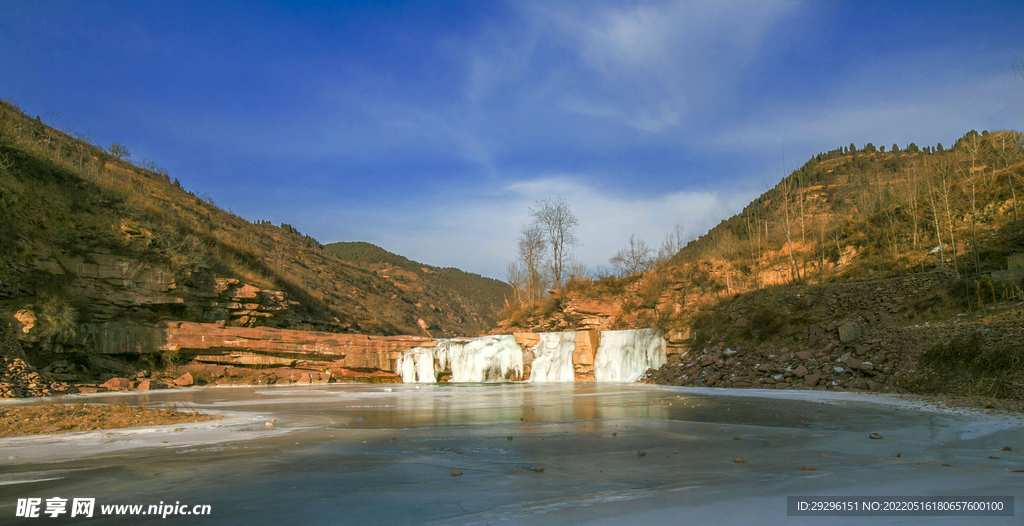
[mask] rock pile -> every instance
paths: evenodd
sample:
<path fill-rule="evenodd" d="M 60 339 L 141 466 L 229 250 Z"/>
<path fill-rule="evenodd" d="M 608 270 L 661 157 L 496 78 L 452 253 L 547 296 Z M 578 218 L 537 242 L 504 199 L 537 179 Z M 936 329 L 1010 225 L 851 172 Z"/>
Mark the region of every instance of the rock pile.
<path fill-rule="evenodd" d="M 15 398 L 67 394 L 76 391 L 65 383 L 54 380 L 50 374 L 45 373 L 41 374 L 23 360 L 16 358 L 2 357 L 0 361 L 0 398 Z"/>
<path fill-rule="evenodd" d="M 788 389 L 898 391 L 916 374 L 917 354 L 943 343 L 980 334 L 987 345 L 1004 345 L 1024 340 L 1023 311 L 1017 308 L 970 313 L 957 313 L 957 308 L 943 303 L 953 275 L 935 272 L 881 280 L 832 284 L 821 287 L 792 287 L 743 295 L 721 307 L 699 331 L 714 330 L 720 337 L 699 348 L 684 349 L 661 369 L 648 371 L 645 382 L 685 386 Z"/>
<path fill-rule="evenodd" d="M 854 345 L 838 345 L 831 341 L 824 349 L 813 351 L 794 351 L 787 347 L 742 352 L 731 349 L 721 341 L 697 356 L 686 355 L 656 371 L 649 371 L 645 382 L 700 387 L 715 387 L 834 390 L 859 389 L 877 391 L 893 391 L 896 385 L 896 369 L 893 354 L 882 350 L 882 340 L 873 338 L 859 341 Z M 839 333 L 838 329 L 832 329 L 822 334 Z"/>
<path fill-rule="evenodd" d="M 708 326 L 721 334 L 716 344 L 684 353 L 658 371 L 650 371 L 646 381 L 676 385 L 753 388 L 838 390 L 855 389 L 878 391 L 896 391 L 901 375 L 907 373 L 904 352 L 906 340 L 898 329 L 919 315 L 917 301 L 940 293 L 952 278 L 948 273 L 934 272 L 880 280 L 831 284 L 823 287 L 791 287 L 753 292 L 736 298 L 720 308 Z"/>

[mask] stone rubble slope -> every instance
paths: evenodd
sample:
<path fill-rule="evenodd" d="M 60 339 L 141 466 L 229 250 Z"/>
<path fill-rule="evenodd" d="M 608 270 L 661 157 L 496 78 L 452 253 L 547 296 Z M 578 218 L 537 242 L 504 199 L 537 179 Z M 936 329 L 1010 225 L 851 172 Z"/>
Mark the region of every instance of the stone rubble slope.
<path fill-rule="evenodd" d="M 953 277 L 946 273 L 936 272 L 888 279 L 828 285 L 824 287 L 789 287 L 769 292 L 761 291 L 739 296 L 721 307 L 696 331 L 717 330 L 706 345 L 683 351 L 661 369 L 648 371 L 644 382 L 684 386 L 783 389 L 854 390 L 900 392 L 917 370 L 916 356 L 922 351 L 952 340 L 979 333 L 991 345 L 1024 341 L 1024 310 L 1011 308 L 983 314 L 943 314 L 942 296 Z M 777 328 L 763 326 L 766 317 L 773 321 L 784 320 Z M 758 331 L 776 332 L 775 337 L 758 339 Z"/>

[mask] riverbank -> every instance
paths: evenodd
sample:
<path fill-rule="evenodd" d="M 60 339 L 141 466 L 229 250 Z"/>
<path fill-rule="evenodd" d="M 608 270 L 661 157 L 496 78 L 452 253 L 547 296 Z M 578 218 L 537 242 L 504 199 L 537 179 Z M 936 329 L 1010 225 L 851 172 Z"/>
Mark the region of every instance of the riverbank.
<path fill-rule="evenodd" d="M 201 422 L 221 419 L 220 415 L 201 413 L 197 411 L 183 411 L 173 408 L 152 408 L 144 406 L 133 406 L 121 403 L 113 405 L 87 404 L 81 401 L 73 405 L 49 401 L 44 401 L 38 405 L 24 406 L 0 406 L 0 437 L 14 437 L 30 435 L 41 435 L 65 433 Z"/>

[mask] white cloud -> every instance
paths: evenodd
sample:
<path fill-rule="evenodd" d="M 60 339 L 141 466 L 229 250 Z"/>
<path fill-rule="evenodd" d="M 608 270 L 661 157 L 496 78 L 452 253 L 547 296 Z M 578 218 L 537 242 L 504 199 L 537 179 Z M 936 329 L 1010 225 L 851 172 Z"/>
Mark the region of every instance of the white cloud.
<path fill-rule="evenodd" d="M 575 99 L 589 100 L 587 106 L 601 105 L 606 109 L 600 113 L 618 115 L 624 125 L 650 132 L 663 132 L 685 123 L 692 114 L 712 108 L 735 88 L 735 83 L 756 56 L 769 30 L 796 6 L 782 2 L 703 2 L 674 1 L 637 4 L 584 4 L 554 4 L 547 2 L 528 4 L 525 11 L 536 27 L 544 31 L 556 46 L 567 48 L 576 59 L 557 66 L 573 69 L 574 75 L 564 75 L 557 91 L 565 100 L 563 107 L 576 108 Z"/>
<path fill-rule="evenodd" d="M 506 263 L 515 257 L 515 244 L 520 226 L 530 221 L 529 210 L 539 200 L 560 195 L 564 197 L 579 220 L 578 235 L 580 244 L 574 251 L 589 267 L 608 266 L 608 259 L 627 243 L 631 234 L 635 234 L 656 248 L 676 223 L 685 224 L 688 238 L 695 238 L 722 220 L 741 210 L 756 194 L 750 191 L 726 195 L 711 192 L 676 192 L 646 197 L 631 197 L 616 189 L 599 188 L 586 184 L 586 177 L 552 176 L 512 184 L 472 198 L 414 204 L 400 208 L 336 211 L 331 224 L 345 225 L 323 239 L 359 239 L 375 243 L 411 259 L 438 266 L 452 266 L 500 279 Z"/>

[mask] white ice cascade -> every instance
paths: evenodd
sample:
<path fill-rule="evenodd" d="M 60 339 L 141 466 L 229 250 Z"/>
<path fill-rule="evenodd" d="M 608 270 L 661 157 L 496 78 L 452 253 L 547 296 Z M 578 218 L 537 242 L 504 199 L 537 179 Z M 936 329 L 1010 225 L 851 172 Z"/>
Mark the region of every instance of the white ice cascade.
<path fill-rule="evenodd" d="M 667 361 L 666 344 L 661 332 L 655 329 L 640 329 L 634 330 L 602 331 L 598 348 L 595 355 L 594 372 L 596 381 L 633 383 L 637 381 L 649 368 L 658 368 Z"/>
<path fill-rule="evenodd" d="M 418 347 L 404 351 L 401 357 L 396 361 L 396 373 L 402 377 L 403 383 L 436 383 L 438 375 L 447 368 L 448 358 L 452 353 L 452 349 L 460 349 L 467 344 L 468 340 L 455 339 L 439 340 L 436 346 L 430 347 Z"/>
<path fill-rule="evenodd" d="M 397 371 L 401 376 L 404 383 L 436 383 L 436 376 L 434 364 L 434 354 L 435 348 L 426 348 L 418 347 L 405 351 L 398 360 Z"/>
<path fill-rule="evenodd" d="M 523 374 L 523 357 L 521 348 L 512 335 L 501 335 L 499 336 L 485 336 L 471 340 L 463 345 L 447 347 L 445 358 L 450 365 L 452 375 L 451 382 L 500 382 L 520 379 Z"/>
<path fill-rule="evenodd" d="M 532 348 L 535 357 L 531 366 L 530 382 L 573 382 L 575 378 L 572 357 L 575 348 L 576 332 L 554 332 L 552 333 L 540 333 L 537 345 Z"/>

